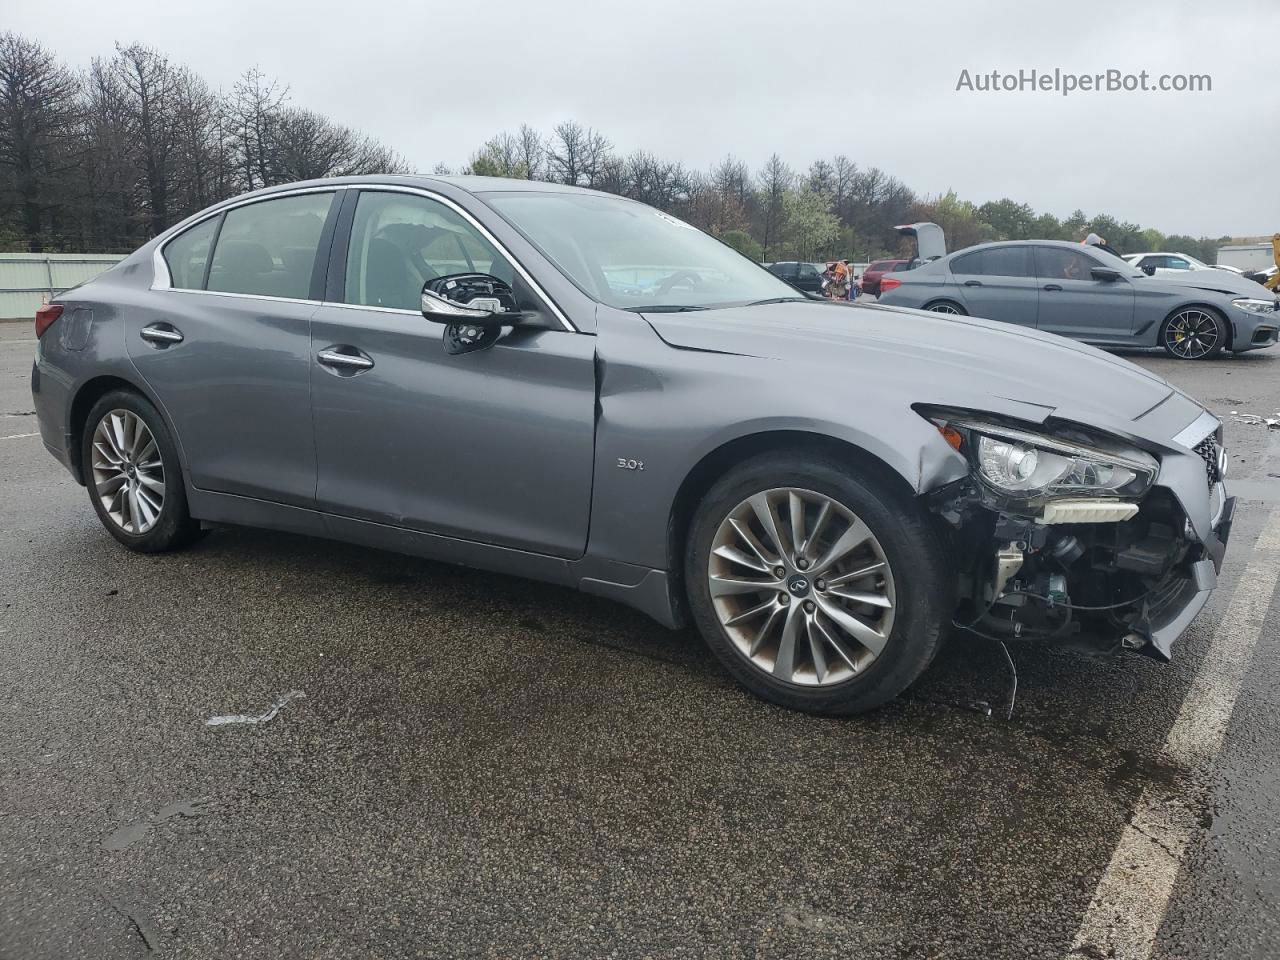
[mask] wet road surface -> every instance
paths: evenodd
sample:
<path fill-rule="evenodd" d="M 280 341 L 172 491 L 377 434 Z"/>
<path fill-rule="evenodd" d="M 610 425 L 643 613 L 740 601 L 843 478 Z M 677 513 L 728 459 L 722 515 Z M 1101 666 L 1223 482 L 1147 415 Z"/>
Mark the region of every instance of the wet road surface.
<path fill-rule="evenodd" d="M 101 529 L 85 495 L 32 434 L 29 326 L 0 325 L 0 958 L 261 957 L 719 957 L 1052 958 L 1108 956 L 1090 934 L 1100 882 L 1131 884 L 1145 865 L 1112 862 L 1138 811 L 1169 801 L 1195 815 L 1173 862 L 1148 949 L 1156 958 L 1273 957 L 1280 954 L 1280 622 L 1274 607 L 1280 430 L 1228 422 L 1232 477 L 1245 492 L 1219 589 L 1167 666 L 1016 646 L 1019 702 L 1011 723 L 964 707 L 977 699 L 1001 706 L 1009 688 L 1002 654 L 978 641 L 955 641 L 908 696 L 863 719 L 815 720 L 760 703 L 733 685 L 692 633 L 671 634 L 632 611 L 559 588 L 283 534 L 220 528 L 189 551 L 160 557 L 128 554 Z M 1220 413 L 1280 411 L 1280 350 L 1192 365 L 1133 354 Z M 1165 740 L 1200 709 L 1188 692 L 1215 687 L 1214 650 L 1226 644 L 1249 661 L 1227 699 L 1222 747 L 1200 764 L 1170 764 Z M 265 722 L 206 724 L 213 716 L 260 716 L 280 705 Z"/>

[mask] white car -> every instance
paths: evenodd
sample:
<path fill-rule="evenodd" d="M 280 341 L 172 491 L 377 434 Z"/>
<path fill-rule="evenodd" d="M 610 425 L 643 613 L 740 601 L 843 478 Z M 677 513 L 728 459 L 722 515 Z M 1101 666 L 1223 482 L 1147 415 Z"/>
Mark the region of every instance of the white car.
<path fill-rule="evenodd" d="M 1236 268 L 1224 265 L 1209 265 L 1185 253 L 1157 252 L 1146 252 L 1126 255 L 1124 259 L 1132 265 L 1149 273 L 1162 274 L 1172 274 L 1195 270 L 1220 269 L 1239 274 L 1244 272 Z"/>

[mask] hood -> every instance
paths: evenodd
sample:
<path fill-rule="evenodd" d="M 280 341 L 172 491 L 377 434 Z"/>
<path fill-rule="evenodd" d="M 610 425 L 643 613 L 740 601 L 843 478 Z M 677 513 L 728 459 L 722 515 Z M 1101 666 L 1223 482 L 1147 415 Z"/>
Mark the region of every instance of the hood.
<path fill-rule="evenodd" d="M 1246 297 L 1266 299 L 1274 298 L 1275 294 L 1269 291 L 1257 282 L 1226 270 L 1210 269 L 1161 274 L 1131 278 L 1139 287 L 1171 289 L 1179 293 L 1189 287 L 1214 292 L 1233 297 Z"/>
<path fill-rule="evenodd" d="M 1010 410 L 1006 400 L 1038 412 L 1037 421 L 1054 413 L 1080 422 L 1123 424 L 1144 418 L 1163 421 L 1171 417 L 1174 431 L 1194 419 L 1201 408 L 1160 378 L 1127 361 L 1065 338 L 986 320 L 880 305 L 863 306 L 814 301 L 781 303 L 681 313 L 645 314 L 658 335 L 672 347 L 779 360 L 804 365 L 836 366 L 842 372 L 841 382 L 860 381 L 908 393 L 910 403 L 954 404 L 979 403 L 988 411 Z M 1176 408 L 1157 418 L 1151 414 L 1172 399 Z M 794 374 L 801 390 L 807 374 L 800 369 Z M 1172 436 L 1163 422 L 1156 436 Z"/>

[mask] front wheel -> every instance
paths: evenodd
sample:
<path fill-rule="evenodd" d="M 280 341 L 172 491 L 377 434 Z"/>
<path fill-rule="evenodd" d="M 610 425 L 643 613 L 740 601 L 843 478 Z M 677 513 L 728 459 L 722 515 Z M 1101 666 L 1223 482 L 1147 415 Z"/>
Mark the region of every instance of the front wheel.
<path fill-rule="evenodd" d="M 200 525 L 188 513 L 185 490 L 176 446 L 164 421 L 154 406 L 139 394 L 122 390 L 107 393 L 89 411 L 82 438 L 82 463 L 92 504 L 105 528 L 120 542 L 136 552 L 158 552 L 185 545 L 200 536 Z"/>
<path fill-rule="evenodd" d="M 1227 342 L 1227 330 L 1226 321 L 1214 311 L 1200 307 L 1188 307 L 1180 310 L 1169 317 L 1162 328 L 1161 341 L 1167 352 L 1178 359 L 1193 360 L 1211 359 L 1221 353 Z"/>
<path fill-rule="evenodd" d="M 692 612 L 702 634 L 731 675 L 758 696 L 781 705 L 813 713 L 844 714 L 870 710 L 904 691 L 931 662 L 951 608 L 952 588 L 945 553 L 927 515 L 911 497 L 870 472 L 857 475 L 846 464 L 803 449 L 758 457 L 730 472 L 709 491 L 696 511 L 686 551 L 685 576 Z"/>

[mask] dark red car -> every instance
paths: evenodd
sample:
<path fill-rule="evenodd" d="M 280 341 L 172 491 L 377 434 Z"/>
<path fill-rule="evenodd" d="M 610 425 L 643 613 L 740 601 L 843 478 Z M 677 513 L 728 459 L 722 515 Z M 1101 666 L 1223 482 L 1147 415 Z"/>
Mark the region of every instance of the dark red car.
<path fill-rule="evenodd" d="M 911 261 L 903 259 L 888 259 L 871 262 L 863 273 L 861 281 L 863 292 L 877 296 L 881 294 L 881 280 L 884 274 L 897 271 L 908 269 Z"/>

